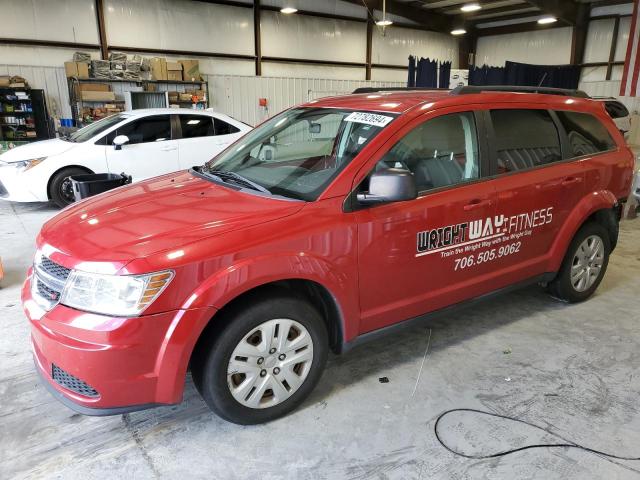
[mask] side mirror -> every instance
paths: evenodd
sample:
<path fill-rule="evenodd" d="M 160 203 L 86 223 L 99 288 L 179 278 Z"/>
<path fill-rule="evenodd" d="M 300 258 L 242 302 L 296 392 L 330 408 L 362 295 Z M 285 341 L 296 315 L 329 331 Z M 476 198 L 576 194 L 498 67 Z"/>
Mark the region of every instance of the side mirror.
<path fill-rule="evenodd" d="M 128 136 L 124 135 L 117 135 L 113 140 L 114 149 L 117 150 L 121 150 L 123 145 L 129 142 L 129 140 Z"/>
<path fill-rule="evenodd" d="M 360 204 L 365 205 L 403 201 L 411 200 L 417 198 L 417 191 L 414 176 L 409 170 L 394 168 L 390 168 L 374 172 L 370 178 L 369 187 L 369 192 L 357 194 L 357 199 Z"/>

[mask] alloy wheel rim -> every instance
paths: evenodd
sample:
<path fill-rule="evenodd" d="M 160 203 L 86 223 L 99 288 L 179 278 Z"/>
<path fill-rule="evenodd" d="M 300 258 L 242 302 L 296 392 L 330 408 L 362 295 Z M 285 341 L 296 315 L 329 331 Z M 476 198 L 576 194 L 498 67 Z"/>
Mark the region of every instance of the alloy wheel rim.
<path fill-rule="evenodd" d="M 68 177 L 63 180 L 60 186 L 60 191 L 63 198 L 67 201 L 71 203 L 75 201 L 75 197 L 73 191 L 72 183 L 69 177 Z"/>
<path fill-rule="evenodd" d="M 261 324 L 250 331 L 238 344 L 233 351 L 227 367 L 227 381 L 229 390 L 236 401 L 249 408 L 260 409 L 272 407 L 281 403 L 288 399 L 302 386 L 310 371 L 313 359 L 313 341 L 307 329 L 297 321 L 290 319 L 272 319 Z"/>
<path fill-rule="evenodd" d="M 599 277 L 602 269 L 604 258 L 604 244 L 601 238 L 596 235 L 591 235 L 582 242 L 575 253 L 572 263 L 570 277 L 573 288 L 578 292 L 583 292 L 591 288 Z"/>

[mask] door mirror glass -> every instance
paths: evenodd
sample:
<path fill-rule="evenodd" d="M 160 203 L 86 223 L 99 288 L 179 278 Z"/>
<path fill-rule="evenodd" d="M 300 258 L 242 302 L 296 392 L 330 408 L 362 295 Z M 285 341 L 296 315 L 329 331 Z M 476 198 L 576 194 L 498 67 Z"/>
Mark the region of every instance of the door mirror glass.
<path fill-rule="evenodd" d="M 123 145 L 129 142 L 129 140 L 128 136 L 124 135 L 119 135 L 114 138 L 112 143 L 113 143 L 115 150 L 121 150 Z"/>
<path fill-rule="evenodd" d="M 370 178 L 369 183 L 369 191 L 357 194 L 357 199 L 360 204 L 367 205 L 412 200 L 417 198 L 417 190 L 413 174 L 409 171 L 405 169 L 393 168 L 388 168 L 373 173 Z"/>

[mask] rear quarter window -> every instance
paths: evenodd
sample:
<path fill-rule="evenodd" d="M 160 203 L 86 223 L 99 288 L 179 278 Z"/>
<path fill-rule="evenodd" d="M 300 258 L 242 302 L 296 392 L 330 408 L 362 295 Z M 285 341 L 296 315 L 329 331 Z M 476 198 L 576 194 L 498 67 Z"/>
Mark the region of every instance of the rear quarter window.
<path fill-rule="evenodd" d="M 616 144 L 606 128 L 595 116 L 586 113 L 565 111 L 556 111 L 557 115 L 565 130 L 570 144 L 570 153 L 572 157 L 576 157 L 609 151 L 615 148 Z"/>

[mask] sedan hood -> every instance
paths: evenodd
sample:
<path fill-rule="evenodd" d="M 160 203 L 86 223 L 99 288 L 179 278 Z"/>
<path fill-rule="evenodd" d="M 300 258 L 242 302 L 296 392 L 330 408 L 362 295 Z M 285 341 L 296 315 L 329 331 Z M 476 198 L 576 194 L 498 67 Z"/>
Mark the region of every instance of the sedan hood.
<path fill-rule="evenodd" d="M 10 163 L 36 158 L 53 156 L 64 152 L 70 149 L 76 144 L 58 139 L 47 140 L 39 141 L 16 147 L 0 155 L 0 161 Z"/>
<path fill-rule="evenodd" d="M 213 236 L 274 220 L 297 212 L 304 206 L 304 202 L 262 196 L 215 184 L 185 172 L 178 172 L 122 187 L 71 206 L 64 210 L 44 225 L 38 240 L 38 245 L 60 253 L 56 256 L 66 266 L 73 268 L 80 262 L 112 262 L 114 267 L 123 266 L 131 260 L 183 246 L 189 243 Z"/>

